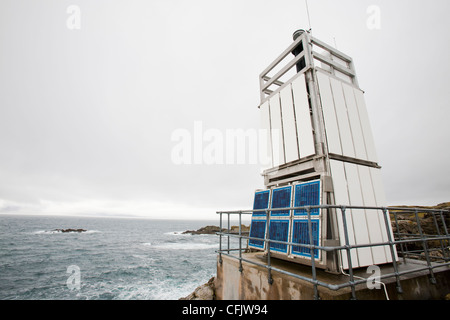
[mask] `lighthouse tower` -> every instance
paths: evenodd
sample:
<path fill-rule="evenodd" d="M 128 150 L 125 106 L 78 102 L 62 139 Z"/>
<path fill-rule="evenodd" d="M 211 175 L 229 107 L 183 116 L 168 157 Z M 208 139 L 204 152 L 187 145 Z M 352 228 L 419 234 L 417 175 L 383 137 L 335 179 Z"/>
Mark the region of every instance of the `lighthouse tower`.
<path fill-rule="evenodd" d="M 316 267 L 337 271 L 348 268 L 347 251 L 312 250 L 292 244 L 310 244 L 311 238 L 317 246 L 344 246 L 346 236 L 350 245 L 363 245 L 388 242 L 388 232 L 382 212 L 374 208 L 386 206 L 383 184 L 363 91 L 359 86 L 352 58 L 329 45 L 315 38 L 307 31 L 299 30 L 294 33 L 292 44 L 260 74 L 260 105 L 261 125 L 267 134 L 267 148 L 270 155 L 270 163 L 263 171 L 265 189 L 256 191 L 253 210 L 271 209 L 252 213 L 249 246 L 257 250 L 270 250 L 275 256 L 303 264 L 310 264 L 313 255 Z M 351 252 L 351 260 L 354 268 L 393 262 L 389 246 L 359 247 Z M 287 244 L 259 241 L 257 238 L 288 242 Z M 343 215 L 338 208 L 331 206 L 350 206 Z M 306 209 L 308 206 L 324 206 L 317 208 Z"/>

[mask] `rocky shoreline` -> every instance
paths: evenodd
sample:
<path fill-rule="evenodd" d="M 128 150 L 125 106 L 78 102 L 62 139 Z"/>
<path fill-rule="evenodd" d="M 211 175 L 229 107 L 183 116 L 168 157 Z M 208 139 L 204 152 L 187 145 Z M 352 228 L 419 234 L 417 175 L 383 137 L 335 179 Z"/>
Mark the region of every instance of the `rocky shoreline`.
<path fill-rule="evenodd" d="M 195 289 L 192 293 L 185 297 L 178 299 L 181 300 L 215 300 L 215 277 L 212 277 L 207 283 L 200 286 Z"/>
<path fill-rule="evenodd" d="M 215 277 L 212 277 L 208 282 L 196 288 L 192 293 L 185 297 L 180 298 L 179 300 L 215 300 Z M 199 235 L 208 234 L 215 234 L 218 232 L 227 232 L 228 229 L 215 226 L 206 226 L 196 230 L 188 230 L 181 233 L 184 234 Z M 241 234 L 247 233 L 248 234 L 250 230 L 250 226 L 241 225 Z M 230 233 L 239 234 L 239 226 L 230 226 Z"/>
<path fill-rule="evenodd" d="M 418 215 L 420 226 L 420 230 L 414 212 L 403 212 L 400 210 L 390 210 L 392 230 L 394 234 L 401 234 L 402 239 L 417 238 L 421 232 L 425 235 L 431 236 L 432 235 L 445 234 L 446 231 L 443 228 L 443 224 L 440 216 L 438 215 L 426 212 L 420 212 L 420 209 L 450 210 L 450 201 L 436 206 L 397 206 L 394 208 L 418 208 Z M 446 253 L 448 255 L 449 248 L 444 246 L 442 242 L 438 240 L 428 240 L 427 245 L 429 252 L 430 258 L 443 258 Z M 419 241 L 420 242 L 410 242 L 404 245 L 403 248 L 412 251 L 416 250 L 423 251 L 423 243 Z M 450 215 L 445 215 L 445 225 L 450 227 Z M 425 258 L 424 252 L 421 252 L 419 257 L 412 257 L 423 261 Z M 436 224 L 438 220 L 440 223 L 440 228 L 437 230 Z M 401 250 L 401 246 L 397 246 L 397 250 Z"/>

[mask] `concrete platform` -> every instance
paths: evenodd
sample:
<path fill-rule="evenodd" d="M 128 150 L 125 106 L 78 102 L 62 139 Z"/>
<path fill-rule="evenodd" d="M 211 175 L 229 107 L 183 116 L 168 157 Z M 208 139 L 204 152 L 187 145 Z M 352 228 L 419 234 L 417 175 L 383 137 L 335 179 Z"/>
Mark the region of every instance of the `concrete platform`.
<path fill-rule="evenodd" d="M 314 300 L 314 287 L 312 283 L 272 270 L 273 283 L 269 285 L 267 268 L 243 261 L 242 265 L 243 271 L 239 272 L 239 260 L 222 254 L 222 263 L 217 262 L 216 299 L 221 300 Z M 450 266 L 443 266 L 433 270 L 437 284 L 431 284 L 428 270 L 413 273 L 400 276 L 403 293 L 399 294 L 396 288 L 396 278 L 382 279 L 385 286 L 381 285 L 379 289 L 369 289 L 365 283 L 356 286 L 356 298 L 362 300 L 417 300 L 444 299 L 446 295 L 450 293 Z M 311 267 L 301 265 L 279 259 L 271 258 L 271 265 L 275 268 L 312 279 Z M 334 290 L 318 285 L 319 299 L 328 300 L 347 300 L 351 298 L 351 287 Z M 332 285 L 339 285 L 349 281 L 349 276 L 344 274 L 333 274 L 317 269 L 317 280 Z M 401 260 L 398 264 L 399 272 L 427 266 L 425 262 L 411 259 L 405 262 Z M 261 252 L 254 252 L 241 255 L 244 259 L 261 264 L 267 265 L 267 257 Z M 367 269 L 354 270 L 354 277 L 369 278 L 373 273 L 367 273 Z M 389 274 L 394 272 L 392 264 L 380 266 L 381 275 Z"/>

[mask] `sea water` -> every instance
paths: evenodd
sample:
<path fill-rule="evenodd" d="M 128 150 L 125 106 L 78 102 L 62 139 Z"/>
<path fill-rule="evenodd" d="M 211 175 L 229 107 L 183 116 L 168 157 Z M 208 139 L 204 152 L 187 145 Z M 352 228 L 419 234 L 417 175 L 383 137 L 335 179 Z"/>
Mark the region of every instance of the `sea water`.
<path fill-rule="evenodd" d="M 181 234 L 187 230 L 194 230 L 207 225 L 218 225 L 218 221 L 192 221 L 75 217 L 43 216 L 2 216 L 0 218 L 0 299 L 66 300 L 91 299 L 108 300 L 112 299 L 129 300 L 174 300 L 188 295 L 198 286 L 205 283 L 216 274 L 217 249 L 219 248 L 219 237 L 215 235 L 201 235 Z M 54 229 L 86 229 L 83 233 L 63 233 Z"/>

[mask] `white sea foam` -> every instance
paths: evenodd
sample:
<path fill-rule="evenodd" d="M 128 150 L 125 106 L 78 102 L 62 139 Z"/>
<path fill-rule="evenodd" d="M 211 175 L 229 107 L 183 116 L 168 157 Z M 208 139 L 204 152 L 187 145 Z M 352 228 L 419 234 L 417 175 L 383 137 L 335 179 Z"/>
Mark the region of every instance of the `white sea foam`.
<path fill-rule="evenodd" d="M 126 285 L 122 288 L 120 288 L 117 298 L 121 300 L 134 300 L 138 299 L 151 300 L 177 300 L 182 297 L 184 297 L 191 293 L 198 285 L 198 283 L 189 283 L 181 285 L 180 284 L 176 285 L 176 281 L 167 280 L 164 280 L 153 283 L 137 283 Z"/>
<path fill-rule="evenodd" d="M 147 255 L 137 254 L 133 254 L 132 257 L 133 257 L 140 260 L 144 260 L 148 262 L 152 262 L 156 260 L 155 259 L 151 257 L 150 257 Z"/>
<path fill-rule="evenodd" d="M 182 233 L 186 231 L 172 231 L 164 233 L 165 235 L 169 235 L 184 236 L 191 236 L 191 234 L 184 234 Z"/>
<path fill-rule="evenodd" d="M 122 279 L 118 279 L 113 282 L 84 282 L 80 291 L 77 295 L 77 299 L 107 299 L 130 300 L 177 300 L 190 294 L 198 285 L 207 282 L 206 277 L 200 281 L 197 276 L 197 280 L 185 282 L 180 282 L 180 280 L 172 278 L 160 279 L 134 279 L 134 281 L 128 282 Z"/>
<path fill-rule="evenodd" d="M 50 231 L 44 230 L 41 230 L 33 232 L 33 234 L 53 234 L 62 233 L 59 231 Z"/>

